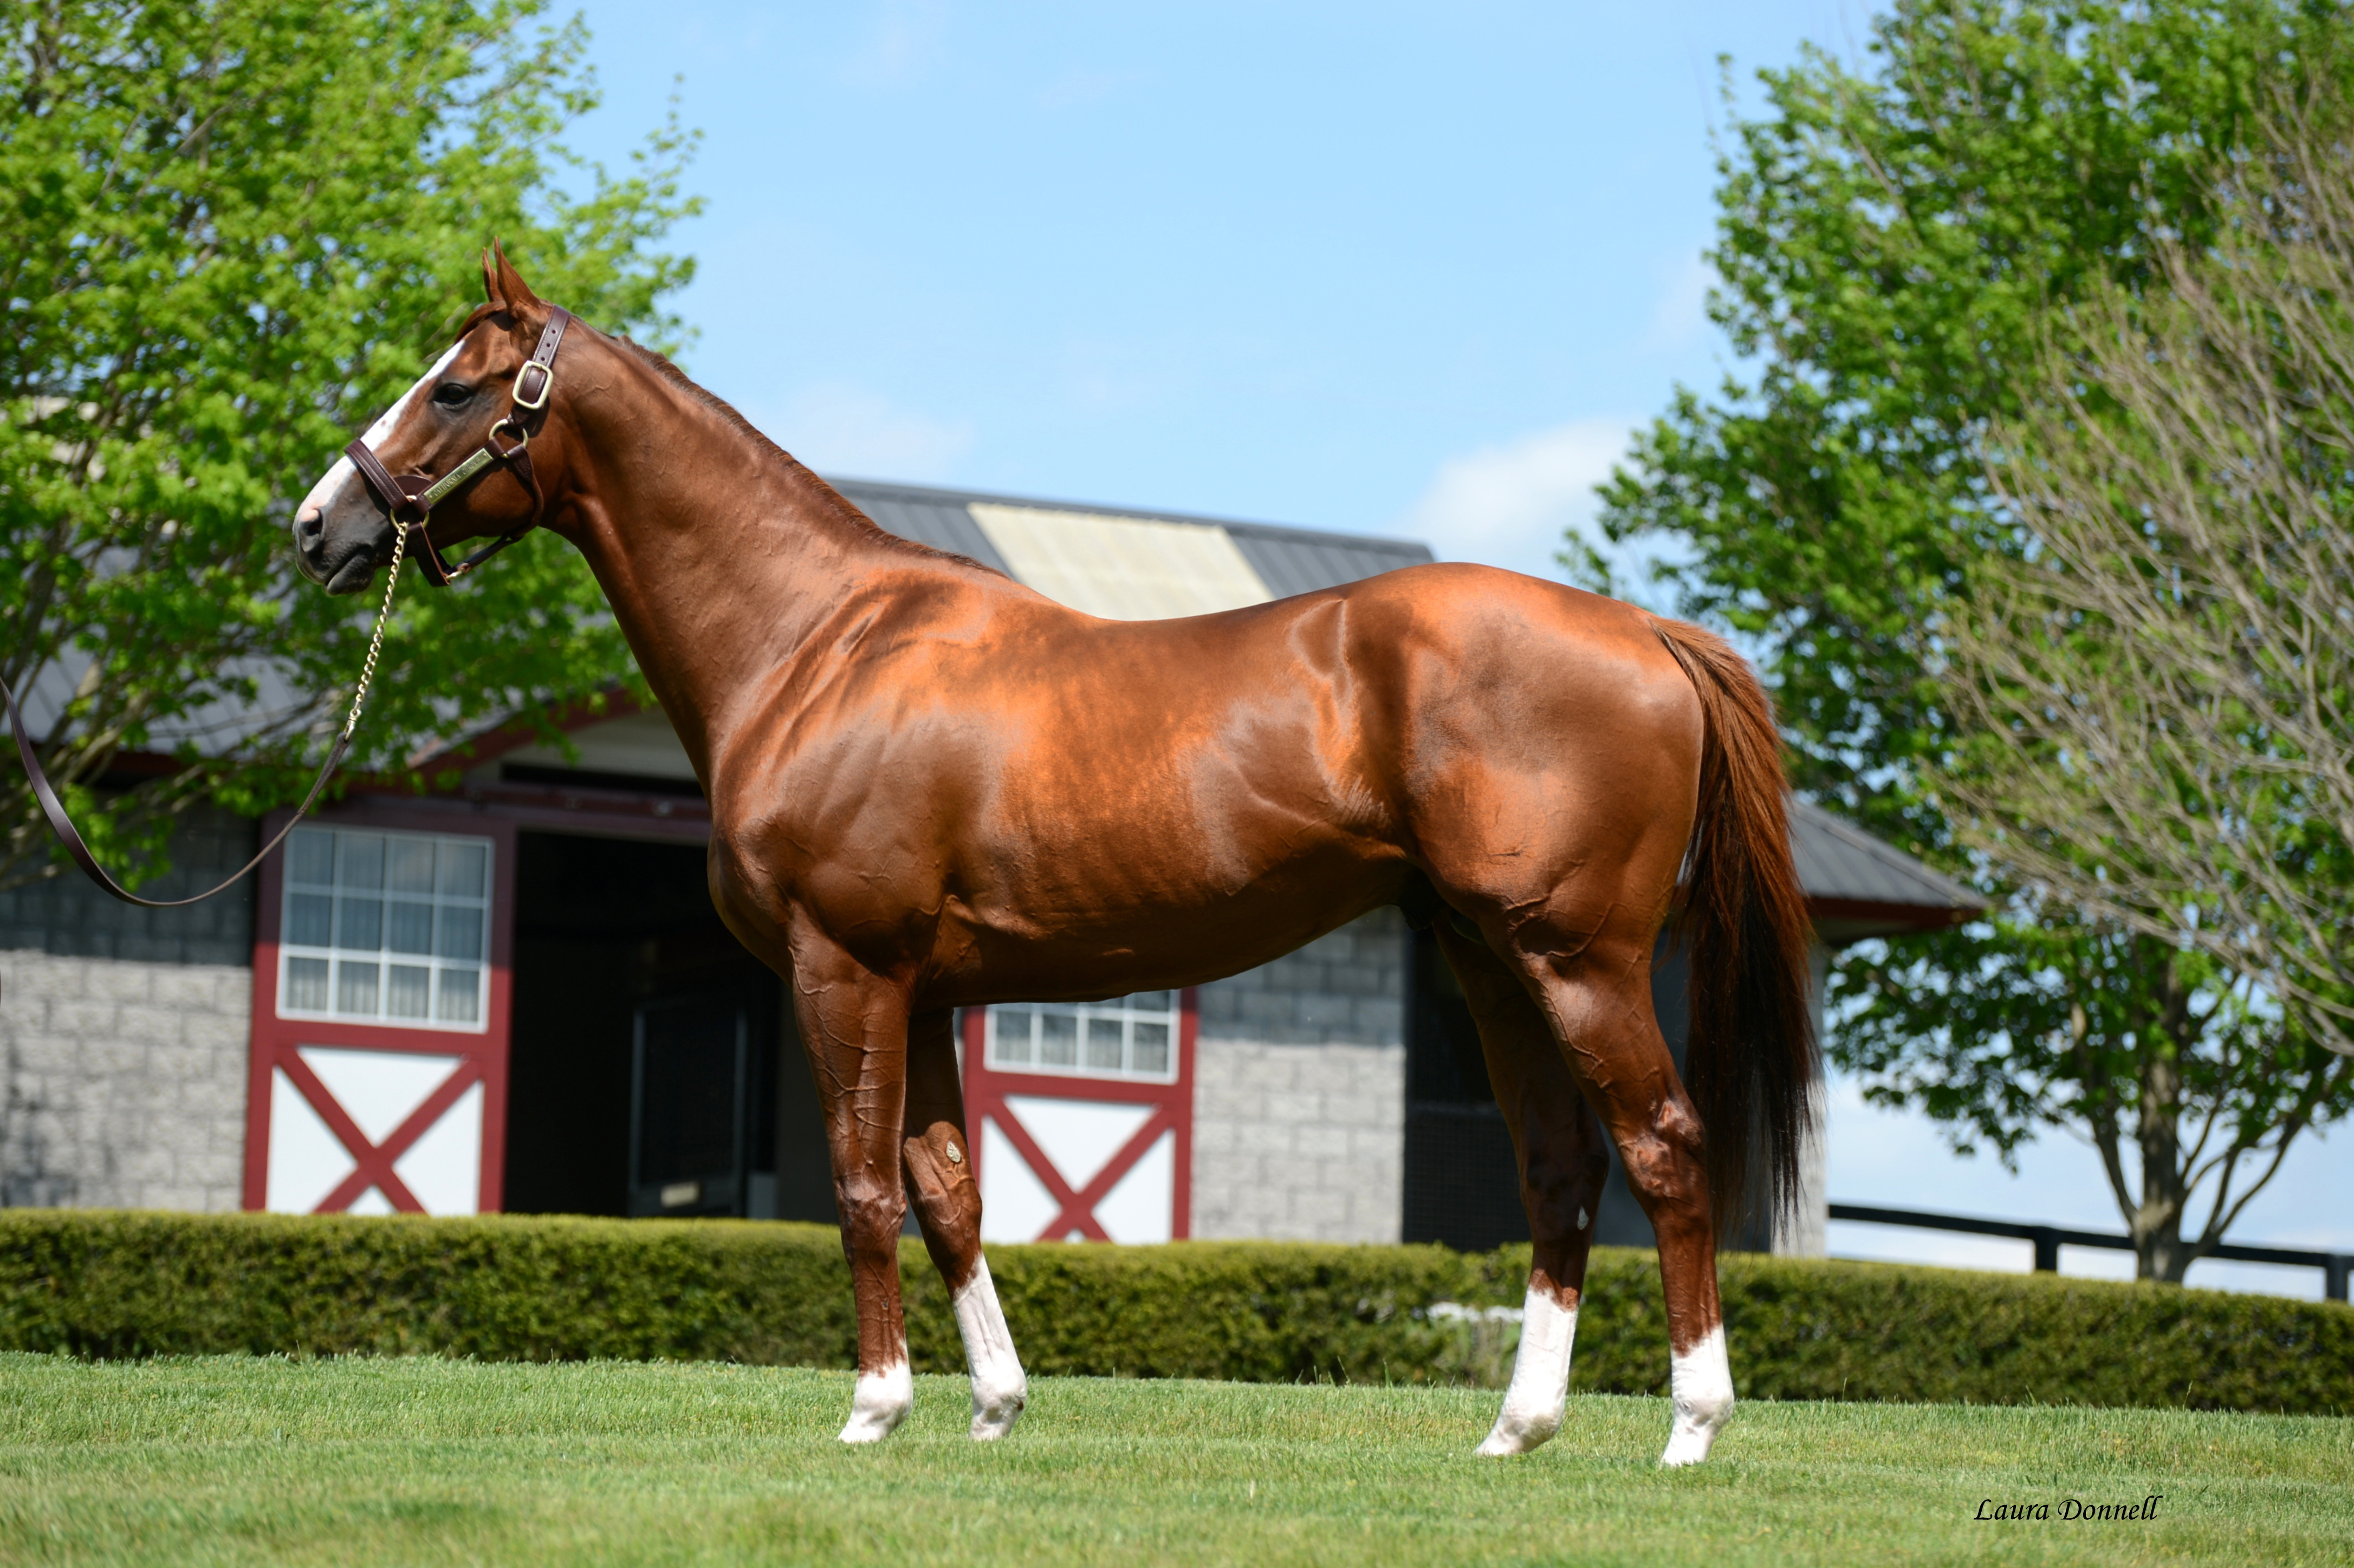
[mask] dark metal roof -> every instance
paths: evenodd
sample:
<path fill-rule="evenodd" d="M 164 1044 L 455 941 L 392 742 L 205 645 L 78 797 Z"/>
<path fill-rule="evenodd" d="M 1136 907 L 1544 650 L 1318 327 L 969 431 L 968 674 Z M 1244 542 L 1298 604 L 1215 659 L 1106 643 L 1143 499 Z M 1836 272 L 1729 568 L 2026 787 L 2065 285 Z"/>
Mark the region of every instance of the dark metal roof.
<path fill-rule="evenodd" d="M 834 480 L 829 482 L 884 529 L 904 538 L 969 557 L 1011 576 L 1010 570 L 968 510 L 970 500 L 985 498 L 959 493 L 871 482 Z"/>
<path fill-rule="evenodd" d="M 1327 532 L 1160 511 L 857 480 L 832 479 L 828 482 L 887 530 L 907 538 L 968 556 L 1003 571 L 1006 567 L 970 514 L 970 505 L 979 503 L 1223 528 L 1273 597 L 1281 598 L 1339 585 L 1436 559 L 1426 546 L 1411 541 Z"/>
<path fill-rule="evenodd" d="M 1334 586 L 1436 559 L 1426 546 L 1407 542 L 1227 524 L 1226 530 L 1247 562 L 1278 599 Z"/>
<path fill-rule="evenodd" d="M 1800 881 L 1823 938 L 1834 943 L 1958 924 L 1985 908 L 1983 897 L 1820 807 L 1794 800 L 1791 811 L 1792 849 Z"/>

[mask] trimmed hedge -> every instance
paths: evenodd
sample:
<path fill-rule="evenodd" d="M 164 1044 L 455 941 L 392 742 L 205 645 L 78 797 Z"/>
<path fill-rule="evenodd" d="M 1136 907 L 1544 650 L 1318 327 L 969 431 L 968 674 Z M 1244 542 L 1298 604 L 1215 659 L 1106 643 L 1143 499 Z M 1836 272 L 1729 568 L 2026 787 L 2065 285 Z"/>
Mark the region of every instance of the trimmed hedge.
<path fill-rule="evenodd" d="M 109 1358 L 192 1352 L 440 1354 L 494 1360 L 698 1359 L 842 1367 L 853 1364 L 855 1337 L 849 1277 L 830 1227 L 766 1223 L 507 1217 L 445 1220 L 20 1210 L 0 1212 L 0 1348 Z M 2317 1414 L 2354 1414 L 2354 1308 L 2338 1304 L 2099 1281 L 1733 1255 L 1719 1267 L 1736 1385 L 1749 1397 L 2170 1406 Z M 1159 1247 L 994 1245 L 990 1263 L 1024 1364 L 1035 1373 L 1500 1384 L 1517 1333 L 1508 1323 L 1430 1308 L 1518 1304 L 1528 1249 L 1461 1255 L 1438 1247 L 1195 1242 Z M 1597 1248 L 1577 1335 L 1575 1386 L 1608 1392 L 1665 1392 L 1668 1340 L 1656 1267 L 1649 1253 Z M 903 1249 L 911 1353 L 919 1370 L 960 1371 L 962 1357 L 943 1287 L 917 1244 Z"/>

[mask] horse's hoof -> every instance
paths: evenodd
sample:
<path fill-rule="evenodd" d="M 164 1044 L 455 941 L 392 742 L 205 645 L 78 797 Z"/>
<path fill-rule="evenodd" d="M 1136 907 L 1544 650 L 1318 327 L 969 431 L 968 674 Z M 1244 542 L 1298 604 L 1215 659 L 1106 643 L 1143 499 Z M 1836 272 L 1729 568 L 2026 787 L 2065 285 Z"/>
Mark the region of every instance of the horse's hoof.
<path fill-rule="evenodd" d="M 882 1372 L 858 1376 L 852 1414 L 838 1437 L 845 1445 L 871 1444 L 885 1438 L 906 1417 L 912 1408 L 912 1383 L 910 1368 L 904 1363 Z"/>
<path fill-rule="evenodd" d="M 1690 1411 L 1679 1404 L 1670 1440 L 1659 1461 L 1662 1467 L 1681 1467 L 1699 1464 L 1708 1457 L 1714 1439 L 1729 1416 L 1733 1401 L 1726 1399 L 1722 1405 Z"/>
<path fill-rule="evenodd" d="M 1522 1414 L 1509 1410 L 1500 1414 L 1490 1434 L 1475 1452 L 1481 1457 L 1510 1457 L 1532 1451 L 1552 1438 L 1559 1431 L 1561 1417 L 1557 1414 L 1549 1417 Z"/>
<path fill-rule="evenodd" d="M 1026 1386 L 1018 1384 L 1009 1388 L 986 1391 L 977 1385 L 973 1392 L 973 1409 L 970 1435 L 975 1441 L 991 1441 L 1007 1436 L 1026 1406 Z"/>
<path fill-rule="evenodd" d="M 1712 1443 L 1713 1433 L 1695 1430 L 1688 1431 L 1679 1424 L 1659 1460 L 1660 1467 L 1683 1467 L 1700 1464 L 1706 1459 Z"/>
<path fill-rule="evenodd" d="M 1678 1467 L 1698 1464 L 1707 1457 L 1714 1439 L 1731 1415 L 1735 1401 L 1721 1324 L 1689 1352 L 1671 1354 L 1671 1397 L 1674 1419 L 1670 1441 L 1659 1461 L 1663 1467 Z"/>

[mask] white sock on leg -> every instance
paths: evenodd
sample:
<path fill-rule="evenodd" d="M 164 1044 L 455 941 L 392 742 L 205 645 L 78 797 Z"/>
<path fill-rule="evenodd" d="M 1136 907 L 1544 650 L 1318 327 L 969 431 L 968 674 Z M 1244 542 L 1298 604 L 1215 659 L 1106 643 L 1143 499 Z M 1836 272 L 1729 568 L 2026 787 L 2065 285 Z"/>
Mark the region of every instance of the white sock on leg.
<path fill-rule="evenodd" d="M 1698 1464 L 1708 1457 L 1713 1440 L 1732 1413 L 1734 1398 L 1723 1330 L 1721 1323 L 1689 1351 L 1671 1355 L 1671 1391 L 1674 1416 L 1670 1438 L 1659 1463 L 1667 1467 Z"/>
<path fill-rule="evenodd" d="M 952 1297 L 952 1305 L 969 1360 L 973 1405 L 970 1436 L 977 1440 L 991 1440 L 1008 1434 L 1026 1404 L 1026 1377 L 1016 1352 L 984 1257 L 977 1259 L 973 1277 Z"/>
<path fill-rule="evenodd" d="M 888 1436 L 912 1409 L 912 1376 L 903 1339 L 896 1363 L 874 1372 L 862 1372 L 857 1379 L 852 1414 L 838 1439 L 844 1444 L 875 1443 Z"/>
<path fill-rule="evenodd" d="M 1564 1307 L 1532 1285 L 1526 1294 L 1520 1342 L 1513 1374 L 1493 1429 L 1477 1451 L 1481 1456 L 1502 1457 L 1532 1451 L 1555 1435 L 1563 1420 L 1577 1312 L 1575 1306 Z"/>

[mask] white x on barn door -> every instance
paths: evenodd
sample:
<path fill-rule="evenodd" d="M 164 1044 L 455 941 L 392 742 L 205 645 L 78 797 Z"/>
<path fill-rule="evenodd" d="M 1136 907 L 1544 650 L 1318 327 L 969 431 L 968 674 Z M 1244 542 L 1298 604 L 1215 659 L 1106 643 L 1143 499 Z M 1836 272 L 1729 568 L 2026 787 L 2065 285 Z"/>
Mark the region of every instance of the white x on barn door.
<path fill-rule="evenodd" d="M 273 1060 L 266 1204 L 271 1212 L 464 1214 L 479 1212 L 484 1089 L 479 1065 L 460 1055 L 297 1044 Z"/>
<path fill-rule="evenodd" d="M 983 1203 L 984 1241 L 1087 1240 L 1150 1244 L 1189 1234 L 1194 993 L 1189 991 L 1134 995 L 1102 1003 L 1018 1005 L 970 1010 L 965 1016 L 964 1086 L 969 1131 Z"/>

